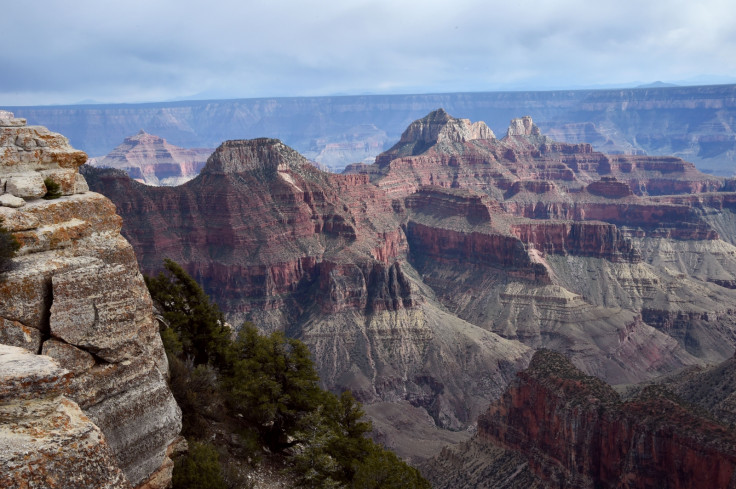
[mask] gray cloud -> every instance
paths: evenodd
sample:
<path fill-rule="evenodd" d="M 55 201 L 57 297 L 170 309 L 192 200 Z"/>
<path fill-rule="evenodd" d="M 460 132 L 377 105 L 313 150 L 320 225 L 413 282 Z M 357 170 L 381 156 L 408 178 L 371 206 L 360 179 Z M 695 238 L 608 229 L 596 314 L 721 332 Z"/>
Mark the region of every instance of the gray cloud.
<path fill-rule="evenodd" d="M 731 21 L 736 17 L 736 7 L 731 0 L 705 0 L 698 3 L 673 0 L 632 1 L 628 0 L 445 1 L 377 1 L 343 0 L 334 2 L 303 0 L 260 2 L 161 0 L 106 2 L 88 0 L 46 1 L 38 2 L 11 2 L 3 7 L 5 45 L 0 54 L 0 105 L 68 103 L 86 99 L 114 102 L 175 99 L 200 94 L 224 97 L 323 95 L 338 93 L 464 91 L 510 89 L 541 89 L 621 84 L 629 82 L 674 81 L 706 76 L 736 79 L 736 39 Z"/>

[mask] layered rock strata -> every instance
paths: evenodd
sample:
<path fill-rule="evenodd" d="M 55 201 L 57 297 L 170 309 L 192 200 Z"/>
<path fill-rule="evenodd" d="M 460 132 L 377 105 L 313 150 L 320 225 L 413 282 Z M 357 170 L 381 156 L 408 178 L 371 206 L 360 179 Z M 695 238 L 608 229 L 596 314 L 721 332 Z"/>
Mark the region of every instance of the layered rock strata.
<path fill-rule="evenodd" d="M 141 130 L 136 135 L 126 138 L 123 142 L 104 157 L 92 158 L 87 163 L 95 167 L 119 169 L 126 172 L 131 178 L 149 185 L 179 185 L 194 178 L 202 169 L 213 150 L 204 148 L 185 149 L 170 144 L 164 139 Z"/>
<path fill-rule="evenodd" d="M 60 368 L 56 361 L 46 356 L 36 355 L 22 348 L 0 345 L 0 468 L 0 485 L 6 489 L 41 488 L 75 489 L 79 488 L 130 489 L 129 484 L 101 431 L 67 395 L 72 374 L 67 370 Z"/>
<path fill-rule="evenodd" d="M 181 427 L 181 413 L 166 384 L 168 366 L 153 315 L 151 300 L 140 273 L 132 247 L 120 234 L 122 222 L 111 202 L 100 194 L 89 192 L 85 180 L 76 170 L 86 159 L 86 155 L 69 147 L 66 139 L 43 128 L 28 126 L 8 113 L 0 113 L 0 179 L 3 183 L 3 196 L 11 195 L 22 201 L 18 207 L 0 207 L 3 226 L 14 234 L 21 246 L 5 271 L 0 274 L 0 336 L 5 343 L 49 356 L 72 373 L 67 394 L 103 432 L 117 464 L 134 487 L 162 468 L 169 473 L 162 478 L 164 486 L 170 479 L 171 466 L 166 454 L 168 445 L 177 437 Z M 43 181 L 50 178 L 61 186 L 62 196 L 52 201 L 39 198 L 48 192 Z M 53 476 L 62 480 L 69 474 L 59 473 Z"/>
<path fill-rule="evenodd" d="M 609 386 L 597 378 L 585 375 L 560 354 L 541 349 L 534 356 L 528 369 L 520 373 L 503 395 L 478 421 L 478 432 L 473 442 L 446 450 L 447 457 L 461 460 L 453 466 L 440 461 L 448 470 L 442 473 L 427 463 L 425 472 L 433 479 L 436 487 L 483 487 L 501 472 L 506 474 L 504 487 L 517 488 L 532 486 L 568 488 L 634 488 L 667 487 L 690 488 L 710 487 L 729 488 L 736 487 L 736 437 L 734 433 L 705 414 L 692 411 L 669 390 L 653 384 L 625 401 Z M 487 468 L 482 472 L 467 471 L 464 475 L 460 470 L 479 466 Z M 513 474 L 509 469 L 510 463 L 518 469 Z"/>

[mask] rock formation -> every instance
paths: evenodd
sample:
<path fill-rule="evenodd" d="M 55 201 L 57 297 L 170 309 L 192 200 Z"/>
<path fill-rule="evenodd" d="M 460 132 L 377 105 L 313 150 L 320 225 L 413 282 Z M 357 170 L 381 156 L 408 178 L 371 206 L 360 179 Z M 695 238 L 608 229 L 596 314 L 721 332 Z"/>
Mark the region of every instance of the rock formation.
<path fill-rule="evenodd" d="M 23 348 L 0 345 L 0 472 L 0 485 L 7 489 L 19 489 L 28 487 L 129 489 L 130 485 L 121 470 L 101 431 L 83 412 L 77 404 L 67 397 L 72 373 L 61 368 L 48 356 L 36 355 Z"/>
<path fill-rule="evenodd" d="M 511 121 L 507 136 L 497 140 L 486 126 L 436 111 L 410 125 L 399 142 L 370 165 L 355 166 L 345 175 L 324 174 L 279 140 L 229 141 L 218 148 L 199 177 L 178 188 L 146 188 L 117 173 L 88 169 L 90 185 L 112 198 L 124 219 L 123 232 L 136 249 L 143 271 L 155 273 L 166 256 L 181 263 L 222 307 L 233 325 L 247 318 L 265 329 L 280 328 L 310 344 L 324 383 L 335 391 L 349 386 L 364 402 L 385 407 L 377 415 L 395 416 L 385 403 L 407 403 L 426 412 L 438 427 L 460 429 L 469 425 L 486 401 L 497 397 L 509 372 L 524 365 L 530 348 L 546 347 L 568 354 L 578 368 L 616 384 L 638 382 L 691 365 L 725 360 L 736 347 L 736 243 L 735 193 L 726 181 L 698 172 L 692 164 L 676 158 L 601 154 L 587 144 L 563 144 L 544 136 L 529 117 Z M 482 383 L 474 372 L 488 372 Z"/>
<path fill-rule="evenodd" d="M 87 163 L 95 167 L 120 169 L 126 172 L 131 178 L 149 185 L 158 185 L 175 186 L 190 180 L 199 174 L 213 150 L 203 148 L 185 149 L 170 144 L 164 139 L 141 130 L 135 135 L 127 138 L 106 156 L 97 158 L 91 158 Z"/>
<path fill-rule="evenodd" d="M 649 386 L 631 398 L 624 400 L 609 386 L 597 378 L 585 375 L 560 354 L 541 349 L 534 356 L 528 369 L 520 373 L 503 395 L 479 418 L 477 438 L 466 445 L 447 450 L 448 458 L 472 457 L 453 465 L 444 460 L 445 472 L 427 463 L 425 472 L 435 480 L 435 487 L 469 487 L 486 486 L 485 473 L 462 473 L 464 464 L 504 468 L 514 459 L 517 466 L 516 473 L 508 474 L 505 487 L 533 487 L 588 488 L 592 487 L 625 488 L 669 487 L 688 488 L 714 487 L 725 488 L 736 487 L 736 436 L 733 431 L 684 405 L 673 393 L 658 385 Z"/>
<path fill-rule="evenodd" d="M 7 269 L 0 274 L 0 342 L 25 349 L 40 356 L 38 362 L 50 362 L 49 356 L 72 374 L 65 377 L 67 401 L 54 398 L 54 403 L 63 405 L 72 419 L 88 417 L 102 432 L 116 464 L 133 488 L 155 479 L 162 488 L 170 481 L 172 465 L 166 454 L 167 448 L 177 437 L 181 427 L 181 413 L 166 384 L 168 366 L 152 310 L 152 303 L 138 268 L 132 247 L 120 234 L 122 222 L 111 202 L 100 194 L 89 192 L 85 180 L 76 169 L 86 161 L 86 154 L 70 147 L 66 139 L 41 127 L 29 126 L 8 112 L 0 112 L 0 184 L 3 197 L 14 197 L 13 205 L 0 207 L 3 226 L 15 235 L 21 246 Z M 48 487 L 104 487 L 93 483 L 74 485 L 72 472 L 57 472 L 62 466 L 48 465 Z M 53 200 L 38 198 L 47 194 L 44 179 L 59 183 L 62 196 Z M 80 425 L 78 436 L 102 438 L 98 432 Z M 32 445 L 20 444 L 18 450 L 31 450 Z M 78 405 L 85 414 L 68 411 Z M 118 487 L 118 483 L 111 479 L 109 487 Z"/>

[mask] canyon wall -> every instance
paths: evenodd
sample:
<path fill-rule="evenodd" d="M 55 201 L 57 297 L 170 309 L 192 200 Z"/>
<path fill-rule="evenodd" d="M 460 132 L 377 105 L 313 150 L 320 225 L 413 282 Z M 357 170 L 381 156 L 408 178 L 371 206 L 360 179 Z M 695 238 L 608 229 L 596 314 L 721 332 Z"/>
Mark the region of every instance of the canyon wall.
<path fill-rule="evenodd" d="M 530 364 L 478 421 L 478 433 L 470 443 L 444 450 L 443 454 L 457 458 L 468 457 L 453 464 L 439 460 L 445 471 L 427 463 L 424 470 L 435 483 L 435 487 L 454 487 L 459 488 L 483 486 L 495 475 L 488 469 L 488 475 L 462 470 L 467 466 L 479 465 L 502 470 L 513 459 L 518 464 L 516 474 L 507 474 L 504 487 L 517 488 L 532 486 L 568 488 L 647 488 L 651 487 L 696 488 L 707 487 L 736 488 L 736 435 L 725 426 L 714 421 L 707 413 L 695 411 L 662 385 L 649 385 L 632 397 L 624 399 L 600 379 L 583 374 L 562 355 L 548 350 L 538 350 Z"/>

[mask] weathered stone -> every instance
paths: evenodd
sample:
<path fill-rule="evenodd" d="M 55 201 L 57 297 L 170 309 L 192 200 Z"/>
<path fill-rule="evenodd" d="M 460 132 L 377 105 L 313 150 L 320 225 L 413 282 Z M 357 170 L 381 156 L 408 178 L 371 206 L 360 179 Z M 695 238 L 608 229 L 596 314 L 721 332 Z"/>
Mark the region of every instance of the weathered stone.
<path fill-rule="evenodd" d="M 38 227 L 40 221 L 35 216 L 6 207 L 0 207 L 0 219 L 2 227 L 11 232 L 26 231 Z"/>
<path fill-rule="evenodd" d="M 94 358 L 90 353 L 64 342 L 52 338 L 45 341 L 43 344 L 41 353 L 55 359 L 60 366 L 72 372 L 76 377 L 89 370 L 96 364 Z"/>
<path fill-rule="evenodd" d="M 167 447 L 178 435 L 181 430 L 181 411 L 173 397 L 164 378 L 155 367 L 153 361 L 148 361 L 145 376 L 128 388 L 108 397 L 102 402 L 88 407 L 84 410 L 104 433 L 124 472 L 132 484 L 138 484 L 160 468 L 167 460 Z"/>
<path fill-rule="evenodd" d="M 119 362 L 147 352 L 154 337 L 158 332 L 151 315 L 152 304 L 141 275 L 122 266 L 95 265 L 55 274 L 52 279 L 53 289 L 50 324 L 51 334 L 71 344 L 83 347 L 110 362 Z"/>
<path fill-rule="evenodd" d="M 167 363 L 152 311 L 151 299 L 139 272 L 131 245 L 119 234 L 122 222 L 110 200 L 89 191 L 85 180 L 75 169 L 85 161 L 86 155 L 69 147 L 66 139 L 41 127 L 0 126 L 0 183 L 9 191 L 20 193 L 18 189 L 49 177 L 61 185 L 63 196 L 54 200 L 32 199 L 21 209 L 0 208 L 0 216 L 22 245 L 0 276 L 0 339 L 38 351 L 38 343 L 45 334 L 53 336 L 43 343 L 43 351 L 71 370 L 55 369 L 64 373 L 62 380 L 55 380 L 53 369 L 45 376 L 22 376 L 28 365 L 15 368 L 6 383 L 0 379 L 0 397 L 26 395 L 29 403 L 38 402 L 34 397 L 48 398 L 62 387 L 94 420 L 112 442 L 106 445 L 99 430 L 85 418 L 87 428 L 81 433 L 53 434 L 54 457 L 48 456 L 47 443 L 38 436 L 31 446 L 39 461 L 25 468 L 17 468 L 12 454 L 8 476 L 23 483 L 23 477 L 35 485 L 38 472 L 48 476 L 47 485 L 27 486 L 72 488 L 129 487 L 126 477 L 136 483 L 147 479 L 163 488 L 171 481 L 171 462 L 165 451 L 181 430 L 181 413 L 166 385 Z M 46 404 L 45 416 L 58 407 L 59 402 Z M 73 465 L 82 460 L 92 465 L 81 470 Z M 29 388 L 26 394 L 16 393 L 19 383 Z M 49 356 L 29 356 L 51 362 Z M 0 363 L 0 377 L 8 370 Z M 79 410 L 73 402 L 60 397 L 66 403 Z M 98 441 L 92 443 L 83 438 L 88 435 Z M 0 198 L 15 198 L 10 192 Z"/>
<path fill-rule="evenodd" d="M 0 195 L 0 205 L 7 207 L 13 208 L 17 208 L 21 207 L 25 205 L 25 200 L 21 198 L 8 193 Z"/>
<path fill-rule="evenodd" d="M 83 175 L 76 173 L 76 180 L 75 185 L 73 193 L 84 193 L 89 191 L 89 187 Z"/>
<path fill-rule="evenodd" d="M 69 268 L 77 268 L 101 262 L 100 260 L 87 256 L 76 257 L 72 256 L 62 256 L 54 252 L 46 252 L 17 257 L 12 260 L 10 270 L 0 274 L 0 316 L 12 320 L 18 321 L 27 326 L 45 332 L 49 331 L 49 323 L 52 285 L 51 278 L 54 273 Z"/>
<path fill-rule="evenodd" d="M 31 199 L 43 197 L 47 192 L 43 176 L 37 172 L 28 172 L 26 173 L 9 175 L 5 183 L 5 191 L 17 197 L 21 197 L 25 199 Z"/>
<path fill-rule="evenodd" d="M 71 376 L 70 372 L 62 368 L 49 357 L 35 355 L 25 349 L 17 347 L 0 344 L 0 404 L 7 403 L 13 401 L 40 399 L 63 394 L 67 391 Z"/>
<path fill-rule="evenodd" d="M 62 195 L 71 195 L 77 193 L 77 184 L 78 176 L 81 176 L 75 168 L 62 168 L 56 169 L 42 170 L 38 172 L 44 180 L 48 177 L 60 186 L 60 191 Z"/>
<path fill-rule="evenodd" d="M 41 333 L 39 330 L 26 326 L 19 322 L 10 320 L 0 317 L 0 344 L 3 344 L 23 348 L 34 353 L 38 352 L 41 346 Z"/>
<path fill-rule="evenodd" d="M 20 127 L 26 125 L 26 119 L 19 118 L 15 118 L 13 113 L 8 111 L 0 110 L 0 127 Z"/>
<path fill-rule="evenodd" d="M 33 354 L 21 348 L 0 345 L 0 487 L 11 489 L 44 488 L 53 489 L 128 489 L 130 486 L 98 427 L 94 425 L 77 404 L 63 396 L 69 385 L 71 373 L 61 368 L 49 357 Z"/>

